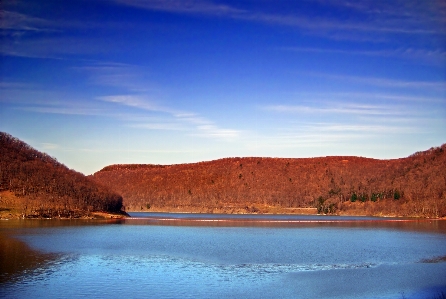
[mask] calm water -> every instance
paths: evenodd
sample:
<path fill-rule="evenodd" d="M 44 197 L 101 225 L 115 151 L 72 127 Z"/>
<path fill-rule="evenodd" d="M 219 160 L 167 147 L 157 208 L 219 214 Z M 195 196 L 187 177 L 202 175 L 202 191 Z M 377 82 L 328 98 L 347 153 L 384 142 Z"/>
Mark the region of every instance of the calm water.
<path fill-rule="evenodd" d="M 139 218 L 113 221 L 61 220 L 34 220 L 0 221 L 1 268 L 0 275 L 0 298 L 213 298 L 435 298 L 446 291 L 446 221 L 396 221 L 392 219 L 353 217 L 237 215 L 215 215 L 139 213 L 132 215 Z"/>

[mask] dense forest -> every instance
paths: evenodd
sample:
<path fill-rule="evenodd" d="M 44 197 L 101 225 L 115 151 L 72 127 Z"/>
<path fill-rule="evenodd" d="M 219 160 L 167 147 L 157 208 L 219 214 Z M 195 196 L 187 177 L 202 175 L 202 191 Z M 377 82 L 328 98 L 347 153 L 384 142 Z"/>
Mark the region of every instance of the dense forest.
<path fill-rule="evenodd" d="M 11 211 L 11 215 L 18 212 L 22 217 L 83 217 L 92 212 L 101 211 L 119 213 L 122 207 L 122 197 L 108 188 L 97 183 L 82 174 L 69 169 L 55 159 L 34 149 L 27 144 L 8 134 L 0 132 L 0 209 L 4 211 Z"/>
<path fill-rule="evenodd" d="M 264 213 L 305 211 L 305 208 L 324 214 L 386 215 L 432 217 L 446 217 L 446 143 L 444 145 L 400 159 L 381 160 L 359 157 L 344 157 L 338 156 L 314 158 L 229 158 L 213 161 L 189 164 L 167 165 L 111 165 L 94 174 L 93 179 L 111 188 L 122 195 L 127 211 L 143 210 L 160 211 L 211 212 L 236 213 L 250 212 Z"/>

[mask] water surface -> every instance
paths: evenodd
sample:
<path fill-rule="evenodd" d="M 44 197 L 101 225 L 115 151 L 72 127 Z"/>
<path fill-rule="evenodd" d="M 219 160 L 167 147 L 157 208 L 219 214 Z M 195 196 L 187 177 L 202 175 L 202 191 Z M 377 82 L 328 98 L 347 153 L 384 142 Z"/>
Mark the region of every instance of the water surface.
<path fill-rule="evenodd" d="M 2 268 L 0 287 L 0 296 L 6 298 L 74 298 L 79 297 L 124 298 L 432 298 L 446 291 L 446 228 L 445 221 L 362 217 L 341 217 L 274 215 L 230 215 L 141 213 L 131 219 L 107 221 L 65 220 L 28 220 L 0 222 L 0 235 L 14 243 L 36 260 L 9 273 Z M 2 259 L 17 260 L 18 256 L 6 251 Z"/>

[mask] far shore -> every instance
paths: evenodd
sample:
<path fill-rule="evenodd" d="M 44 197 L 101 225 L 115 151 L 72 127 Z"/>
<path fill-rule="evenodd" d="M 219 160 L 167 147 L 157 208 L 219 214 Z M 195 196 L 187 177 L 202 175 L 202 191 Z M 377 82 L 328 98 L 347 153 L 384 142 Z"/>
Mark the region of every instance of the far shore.
<path fill-rule="evenodd" d="M 130 216 L 126 212 L 120 213 L 98 212 L 92 212 L 88 214 L 82 216 L 76 217 L 54 217 L 50 218 L 42 217 L 26 216 L 11 209 L 2 209 L 0 212 L 0 220 L 19 219 L 122 219 Z"/>
<path fill-rule="evenodd" d="M 248 208 L 210 208 L 206 209 L 200 208 L 178 208 L 166 207 L 164 208 L 158 208 L 141 210 L 135 209 L 129 209 L 125 212 L 117 213 L 112 213 L 101 211 L 90 212 L 78 217 L 57 217 L 47 218 L 21 214 L 16 208 L 4 208 L 0 209 L 0 220 L 19 219 L 99 219 L 124 219 L 130 216 L 128 213 L 142 212 L 153 213 L 170 213 L 174 214 L 187 213 L 206 214 L 251 215 L 300 215 L 353 216 L 364 216 L 388 218 L 390 217 L 427 219 L 446 220 L 446 217 L 441 217 L 435 218 L 431 217 L 411 216 L 391 214 L 382 214 L 372 215 L 364 213 L 352 213 L 352 211 L 346 211 L 334 214 L 318 214 L 316 208 L 283 208 L 277 207 L 266 209 L 253 211 Z"/>
<path fill-rule="evenodd" d="M 351 211 L 343 211 L 339 213 L 331 214 L 318 214 L 316 208 L 280 208 L 276 207 L 267 211 L 250 212 L 245 209 L 235 209 L 231 208 L 221 209 L 181 209 L 168 207 L 170 208 L 158 208 L 138 210 L 139 209 L 127 209 L 126 212 L 131 213 L 138 213 L 142 212 L 151 213 L 166 213 L 179 214 L 183 213 L 188 214 L 188 213 L 195 214 L 206 214 L 251 215 L 303 215 L 310 216 L 308 215 L 329 216 L 354 216 L 361 217 L 402 218 L 429 219 L 446 220 L 446 217 L 425 217 L 413 215 L 408 215 L 386 214 L 381 213 L 377 214 L 358 213 L 354 213 Z"/>

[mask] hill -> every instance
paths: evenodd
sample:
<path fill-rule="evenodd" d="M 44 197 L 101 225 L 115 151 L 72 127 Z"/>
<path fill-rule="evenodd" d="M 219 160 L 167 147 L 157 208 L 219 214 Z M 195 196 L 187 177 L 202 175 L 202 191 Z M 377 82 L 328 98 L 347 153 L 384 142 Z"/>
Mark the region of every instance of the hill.
<path fill-rule="evenodd" d="M 212 161 L 189 164 L 167 165 L 110 165 L 91 176 L 94 180 L 103 184 L 122 194 L 127 211 L 149 210 L 154 211 L 243 213 L 247 212 L 266 213 L 293 213 L 308 212 L 332 214 L 420 216 L 418 217 L 446 217 L 446 143 L 444 145 L 400 159 L 381 160 L 359 157 L 331 157 L 287 159 L 283 158 L 228 158 Z"/>
<path fill-rule="evenodd" d="M 3 215 L 9 216 L 20 215 L 24 217 L 84 217 L 93 212 L 100 212 L 120 213 L 122 206 L 122 197 L 109 189 L 91 180 L 82 174 L 69 169 L 55 159 L 34 149 L 27 144 L 6 133 L 0 132 L 0 210 Z"/>

